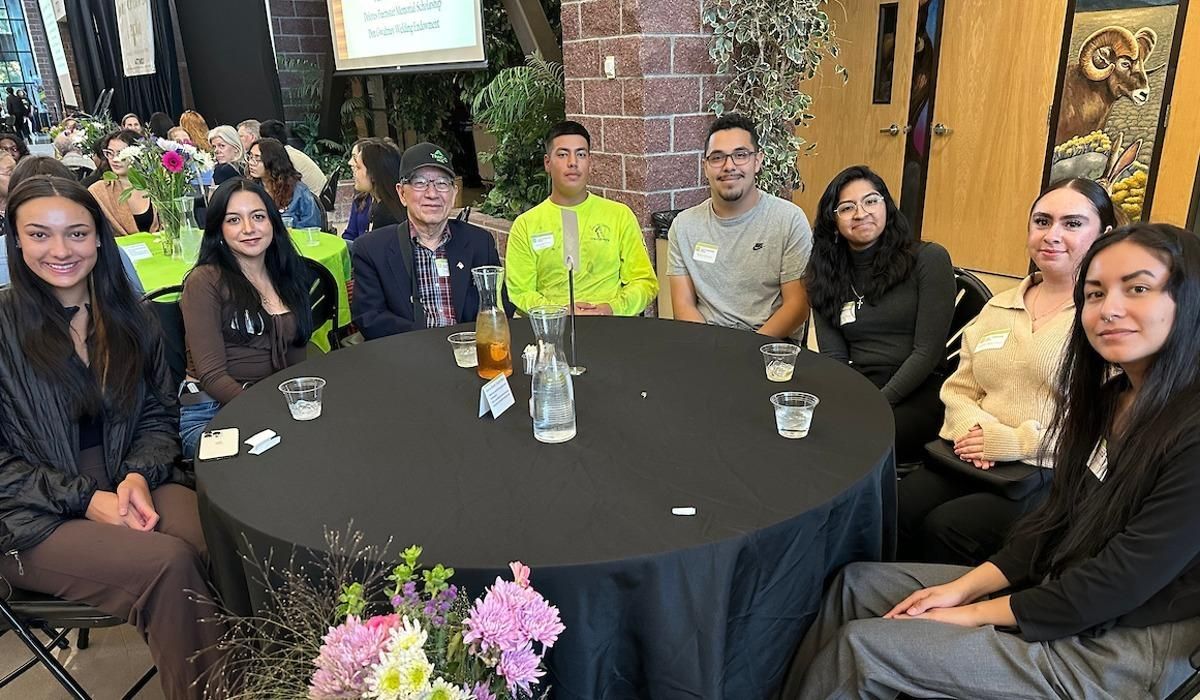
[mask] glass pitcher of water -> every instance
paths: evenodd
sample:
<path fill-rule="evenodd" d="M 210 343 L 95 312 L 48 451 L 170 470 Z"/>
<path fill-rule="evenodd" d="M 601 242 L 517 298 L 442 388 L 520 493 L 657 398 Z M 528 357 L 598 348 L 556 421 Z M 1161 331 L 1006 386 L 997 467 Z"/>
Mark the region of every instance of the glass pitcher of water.
<path fill-rule="evenodd" d="M 545 443 L 558 443 L 568 441 L 576 435 L 576 418 L 571 370 L 563 348 L 563 340 L 567 310 L 561 306 L 541 306 L 530 309 L 529 316 L 537 341 L 538 352 L 533 373 L 533 429 L 535 439 Z"/>

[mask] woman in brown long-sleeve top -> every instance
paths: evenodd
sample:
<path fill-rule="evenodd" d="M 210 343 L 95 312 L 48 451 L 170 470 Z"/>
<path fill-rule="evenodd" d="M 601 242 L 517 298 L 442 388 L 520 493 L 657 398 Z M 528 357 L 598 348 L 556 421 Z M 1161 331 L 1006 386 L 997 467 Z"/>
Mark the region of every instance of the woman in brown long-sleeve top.
<path fill-rule="evenodd" d="M 8 248 L 12 287 L 0 292 L 0 552 L 0 577 L 13 586 L 88 604 L 135 625 L 147 640 L 167 699 L 201 698 L 201 689 L 191 686 L 217 659 L 215 647 L 223 628 L 198 620 L 212 611 L 189 600 L 187 590 L 206 592 L 208 559 L 193 491 L 173 481 L 181 474 L 172 467 L 180 453 L 173 399 L 156 322 L 140 308 L 123 269 L 117 246 L 96 202 L 76 180 L 36 175 L 18 184 L 10 195 Z"/>
<path fill-rule="evenodd" d="M 181 303 L 188 351 L 188 375 L 180 390 L 180 434 L 185 458 L 194 456 L 205 427 L 221 406 L 236 398 L 248 386 L 305 359 L 307 341 L 313 331 L 308 282 L 312 278 L 286 231 L 280 214 L 261 186 L 245 178 L 233 178 L 220 186 L 209 203 L 207 220 L 197 264 L 185 280 Z"/>
<path fill-rule="evenodd" d="M 102 153 L 116 179 L 103 179 L 90 185 L 87 190 L 94 196 L 115 234 L 119 236 L 142 232 L 154 232 L 160 230 L 157 214 L 146 192 L 133 189 L 127 200 L 121 201 L 122 194 L 132 186 L 128 178 L 129 165 L 118 156 L 125 147 L 137 144 L 142 139 L 136 132 L 123 130 L 104 137 L 105 144 Z"/>

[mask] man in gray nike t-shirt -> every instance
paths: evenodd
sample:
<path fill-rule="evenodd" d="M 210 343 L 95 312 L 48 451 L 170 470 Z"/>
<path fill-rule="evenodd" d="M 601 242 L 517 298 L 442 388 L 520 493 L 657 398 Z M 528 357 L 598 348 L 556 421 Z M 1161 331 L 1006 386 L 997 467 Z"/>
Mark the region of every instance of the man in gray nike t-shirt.
<path fill-rule="evenodd" d="M 753 330 L 777 338 L 793 338 L 809 316 L 809 306 L 802 280 L 812 247 L 812 232 L 804 212 L 792 203 L 759 190 L 754 181 L 763 161 L 754 124 L 741 115 L 729 114 L 714 121 L 706 145 L 704 169 L 710 185 L 710 199 L 677 215 L 670 229 L 668 267 L 675 319 Z"/>

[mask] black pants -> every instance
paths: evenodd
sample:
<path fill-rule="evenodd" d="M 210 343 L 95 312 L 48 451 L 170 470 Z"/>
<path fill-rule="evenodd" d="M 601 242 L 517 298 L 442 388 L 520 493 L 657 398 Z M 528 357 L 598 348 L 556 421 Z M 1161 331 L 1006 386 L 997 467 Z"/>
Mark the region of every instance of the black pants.
<path fill-rule="evenodd" d="M 944 417 L 944 406 L 940 399 L 940 389 L 944 379 L 938 374 L 934 374 L 902 401 L 892 407 L 895 423 L 895 441 L 898 463 L 921 462 L 925 454 L 924 446 L 929 442 L 936 439 Z"/>
<path fill-rule="evenodd" d="M 1020 500 L 1012 500 L 989 490 L 979 482 L 967 477 L 944 473 L 926 467 L 918 470 L 901 480 L 898 487 L 898 560 L 976 566 L 1002 548 L 1015 522 L 1036 507 L 1048 492 L 1052 474 L 1047 468 L 1041 471 L 1041 486 Z"/>

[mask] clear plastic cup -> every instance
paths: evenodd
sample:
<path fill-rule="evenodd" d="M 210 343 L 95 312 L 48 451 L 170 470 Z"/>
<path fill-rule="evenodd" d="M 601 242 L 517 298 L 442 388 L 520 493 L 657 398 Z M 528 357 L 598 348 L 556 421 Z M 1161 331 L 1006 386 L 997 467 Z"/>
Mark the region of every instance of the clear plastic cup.
<path fill-rule="evenodd" d="M 293 227 L 294 223 L 294 217 L 290 215 L 280 215 L 283 221 L 286 229 L 290 231 Z"/>
<path fill-rule="evenodd" d="M 792 379 L 796 362 L 800 349 L 797 345 L 785 343 L 771 343 L 761 347 L 760 351 L 763 357 L 766 376 L 769 381 L 776 382 L 786 382 Z"/>
<path fill-rule="evenodd" d="M 310 227 L 310 228 L 301 229 L 305 235 L 305 245 L 308 247 L 315 247 L 319 245 L 319 235 L 321 232 L 320 228 Z"/>
<path fill-rule="evenodd" d="M 782 437 L 792 439 L 804 438 L 808 434 L 812 421 L 815 408 L 819 402 L 818 397 L 809 393 L 797 392 L 782 392 L 774 394 L 771 398 L 771 402 L 774 408 L 777 430 Z"/>
<path fill-rule="evenodd" d="M 478 364 L 476 342 L 476 335 L 474 331 L 455 333 L 449 336 L 448 340 L 452 346 L 456 363 L 459 367 L 466 368 L 475 368 Z"/>
<path fill-rule="evenodd" d="M 284 381 L 278 387 L 287 400 L 289 409 L 294 420 L 301 421 L 313 420 L 319 417 L 322 411 L 322 395 L 326 380 L 318 377 L 299 377 Z"/>

